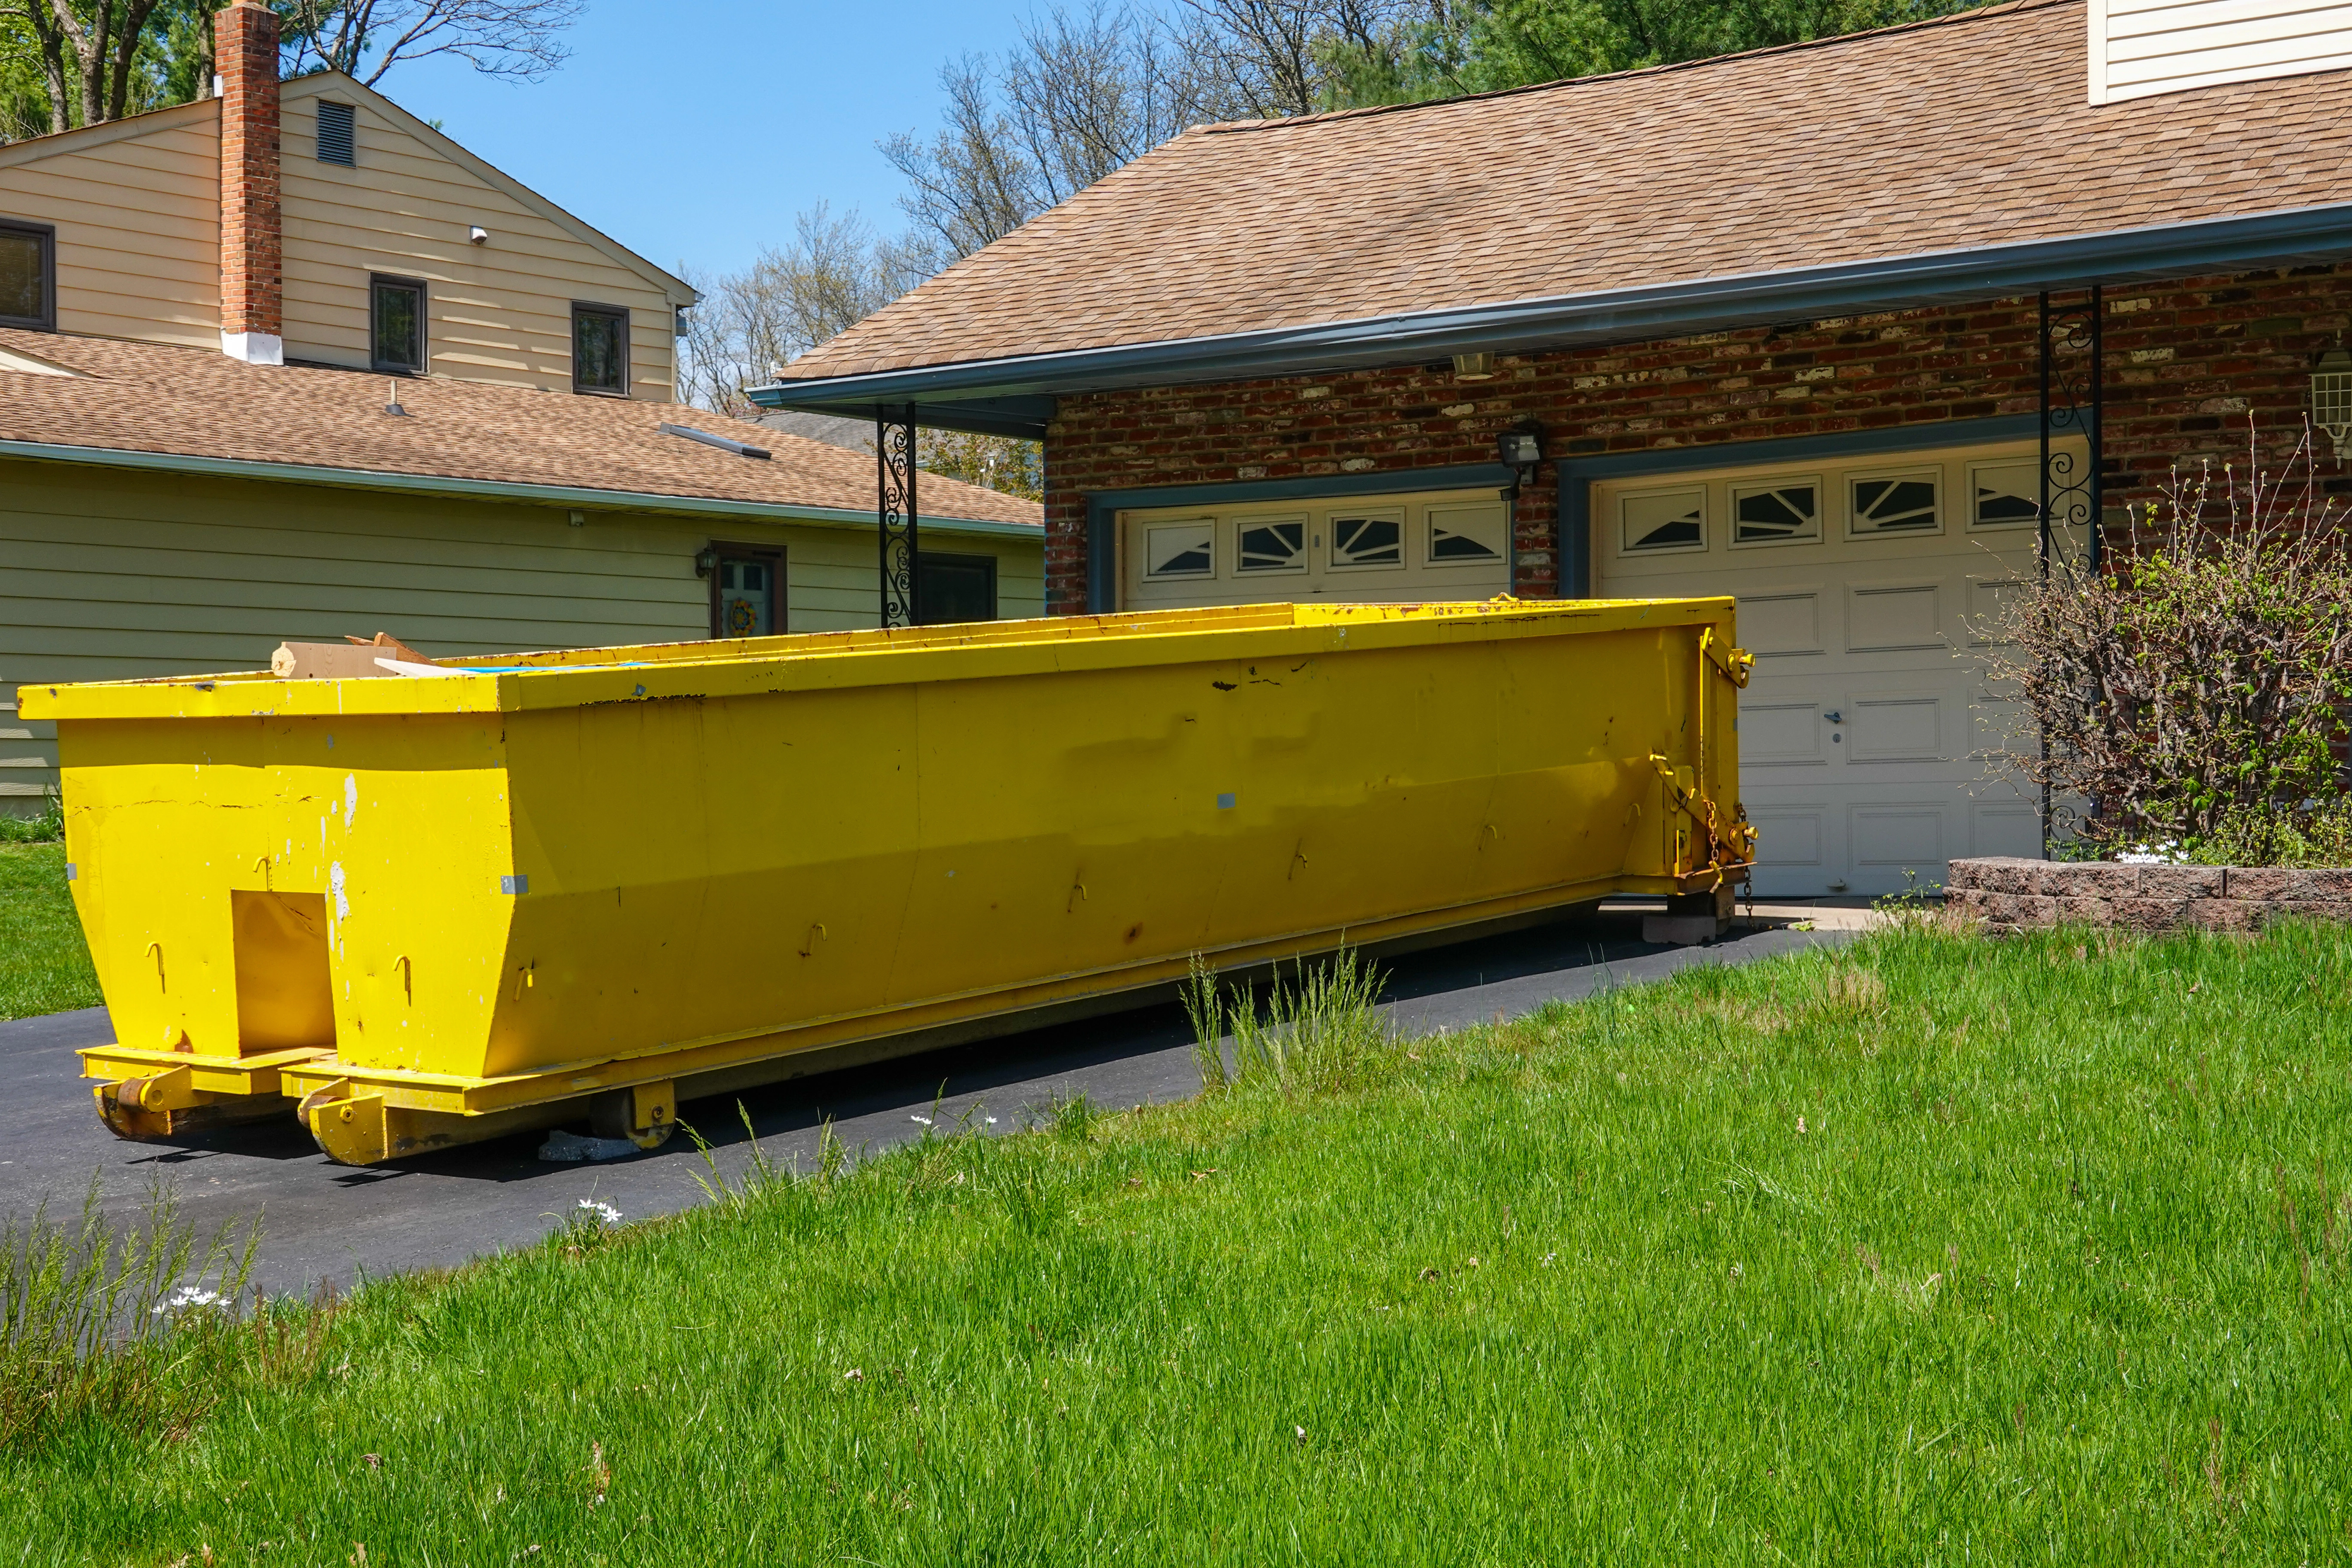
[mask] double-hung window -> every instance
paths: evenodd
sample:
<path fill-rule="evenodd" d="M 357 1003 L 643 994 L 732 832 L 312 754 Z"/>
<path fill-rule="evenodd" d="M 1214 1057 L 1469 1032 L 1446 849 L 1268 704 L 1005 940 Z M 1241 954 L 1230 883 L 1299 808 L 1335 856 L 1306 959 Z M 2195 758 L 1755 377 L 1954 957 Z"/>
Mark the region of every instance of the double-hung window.
<path fill-rule="evenodd" d="M 629 317 L 625 309 L 577 301 L 572 307 L 573 389 L 577 393 L 621 396 L 628 395 Z"/>
<path fill-rule="evenodd" d="M 0 218 L 0 325 L 39 331 L 55 331 L 54 228 Z"/>
<path fill-rule="evenodd" d="M 375 371 L 423 374 L 426 367 L 425 319 L 425 286 L 421 280 L 379 276 L 371 279 L 371 364 Z"/>

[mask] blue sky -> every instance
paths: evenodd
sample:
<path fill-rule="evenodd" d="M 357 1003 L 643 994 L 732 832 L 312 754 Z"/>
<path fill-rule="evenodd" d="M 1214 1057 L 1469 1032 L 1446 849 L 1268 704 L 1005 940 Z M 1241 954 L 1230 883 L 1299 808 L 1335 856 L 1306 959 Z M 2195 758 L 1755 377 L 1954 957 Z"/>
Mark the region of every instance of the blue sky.
<path fill-rule="evenodd" d="M 380 86 L 391 97 L 478 154 L 660 265 L 732 269 L 790 233 L 793 214 L 820 201 L 859 209 L 886 229 L 900 226 L 896 201 L 903 184 L 874 145 L 887 133 L 937 126 L 940 65 L 966 49 L 998 53 L 1013 41 L 1027 5 L 995 0 L 594 0 L 570 38 L 574 58 L 540 83 L 510 86 L 480 76 L 460 62 L 435 59 L 399 64 Z"/>

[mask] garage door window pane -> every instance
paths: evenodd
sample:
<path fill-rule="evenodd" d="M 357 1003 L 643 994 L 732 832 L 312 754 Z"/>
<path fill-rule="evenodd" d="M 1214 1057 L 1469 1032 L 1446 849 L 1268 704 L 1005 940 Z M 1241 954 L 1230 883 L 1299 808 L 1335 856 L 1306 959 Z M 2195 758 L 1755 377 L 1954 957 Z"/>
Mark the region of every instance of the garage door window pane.
<path fill-rule="evenodd" d="M 1853 479 L 1851 482 L 1852 531 L 1855 536 L 1937 531 L 1940 529 L 1937 480 L 1931 473 Z"/>
<path fill-rule="evenodd" d="M 1209 576 L 1214 574 L 1213 524 L 1208 521 L 1151 527 L 1145 529 L 1146 575 L 1153 579 Z"/>
<path fill-rule="evenodd" d="M 1379 516 L 1332 517 L 1329 523 L 1332 536 L 1331 566 L 1339 569 L 1397 567 L 1402 565 L 1402 521 L 1401 515 Z"/>
<path fill-rule="evenodd" d="M 1430 564 L 1433 565 L 1488 563 L 1503 559 L 1506 530 L 1504 510 L 1499 507 L 1431 508 L 1428 513 Z"/>
<path fill-rule="evenodd" d="M 1738 489 L 1733 491 L 1734 542 L 1743 544 L 1812 541 L 1821 538 L 1819 516 L 1819 487 L 1811 482 Z"/>
<path fill-rule="evenodd" d="M 1705 550 L 1704 490 L 1693 489 L 1625 495 L 1620 500 L 1622 550 L 1626 553 L 1668 551 Z"/>
<path fill-rule="evenodd" d="M 1244 522 L 1238 525 L 1239 569 L 1242 573 L 1297 572 L 1307 569 L 1304 521 L 1276 522 Z"/>
<path fill-rule="evenodd" d="M 1978 465 L 1972 470 L 1973 502 L 1971 522 L 1974 527 L 1988 528 L 2032 525 L 2040 520 L 2041 486 L 2038 461 L 2029 461 Z"/>

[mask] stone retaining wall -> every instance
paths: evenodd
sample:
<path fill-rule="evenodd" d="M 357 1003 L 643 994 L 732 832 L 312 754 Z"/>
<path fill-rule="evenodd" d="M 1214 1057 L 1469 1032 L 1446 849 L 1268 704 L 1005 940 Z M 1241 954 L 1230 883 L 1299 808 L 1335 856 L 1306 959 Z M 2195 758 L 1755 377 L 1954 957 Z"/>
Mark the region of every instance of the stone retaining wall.
<path fill-rule="evenodd" d="M 2015 857 L 1952 860 L 1946 886 L 1946 909 L 1982 921 L 1989 931 L 2001 932 L 2076 922 L 2147 931 L 2184 929 L 2250 931 L 2284 916 L 2308 916 L 2352 921 L 2352 868 L 2302 870 L 2254 868 L 2049 862 Z"/>

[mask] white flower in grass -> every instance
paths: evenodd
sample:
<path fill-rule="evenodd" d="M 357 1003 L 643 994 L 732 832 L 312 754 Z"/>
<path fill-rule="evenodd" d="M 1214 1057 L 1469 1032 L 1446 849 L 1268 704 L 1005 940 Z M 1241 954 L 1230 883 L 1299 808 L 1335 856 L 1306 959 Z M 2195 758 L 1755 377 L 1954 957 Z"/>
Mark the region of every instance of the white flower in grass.
<path fill-rule="evenodd" d="M 608 1203 L 592 1199 L 581 1199 L 577 1205 L 578 1209 L 592 1216 L 605 1229 L 618 1226 L 624 1217 L 620 1210 Z"/>
<path fill-rule="evenodd" d="M 225 1305 L 226 1298 L 219 1292 L 190 1285 L 179 1286 L 163 1302 L 151 1309 L 152 1315 L 175 1314 L 192 1309 L 204 1309 Z"/>
<path fill-rule="evenodd" d="M 932 1119 L 919 1114 L 910 1115 L 910 1121 L 929 1128 L 934 1124 Z"/>
<path fill-rule="evenodd" d="M 993 1116 L 989 1116 L 984 1118 L 985 1124 L 992 1126 L 998 1124 L 998 1119 Z"/>

